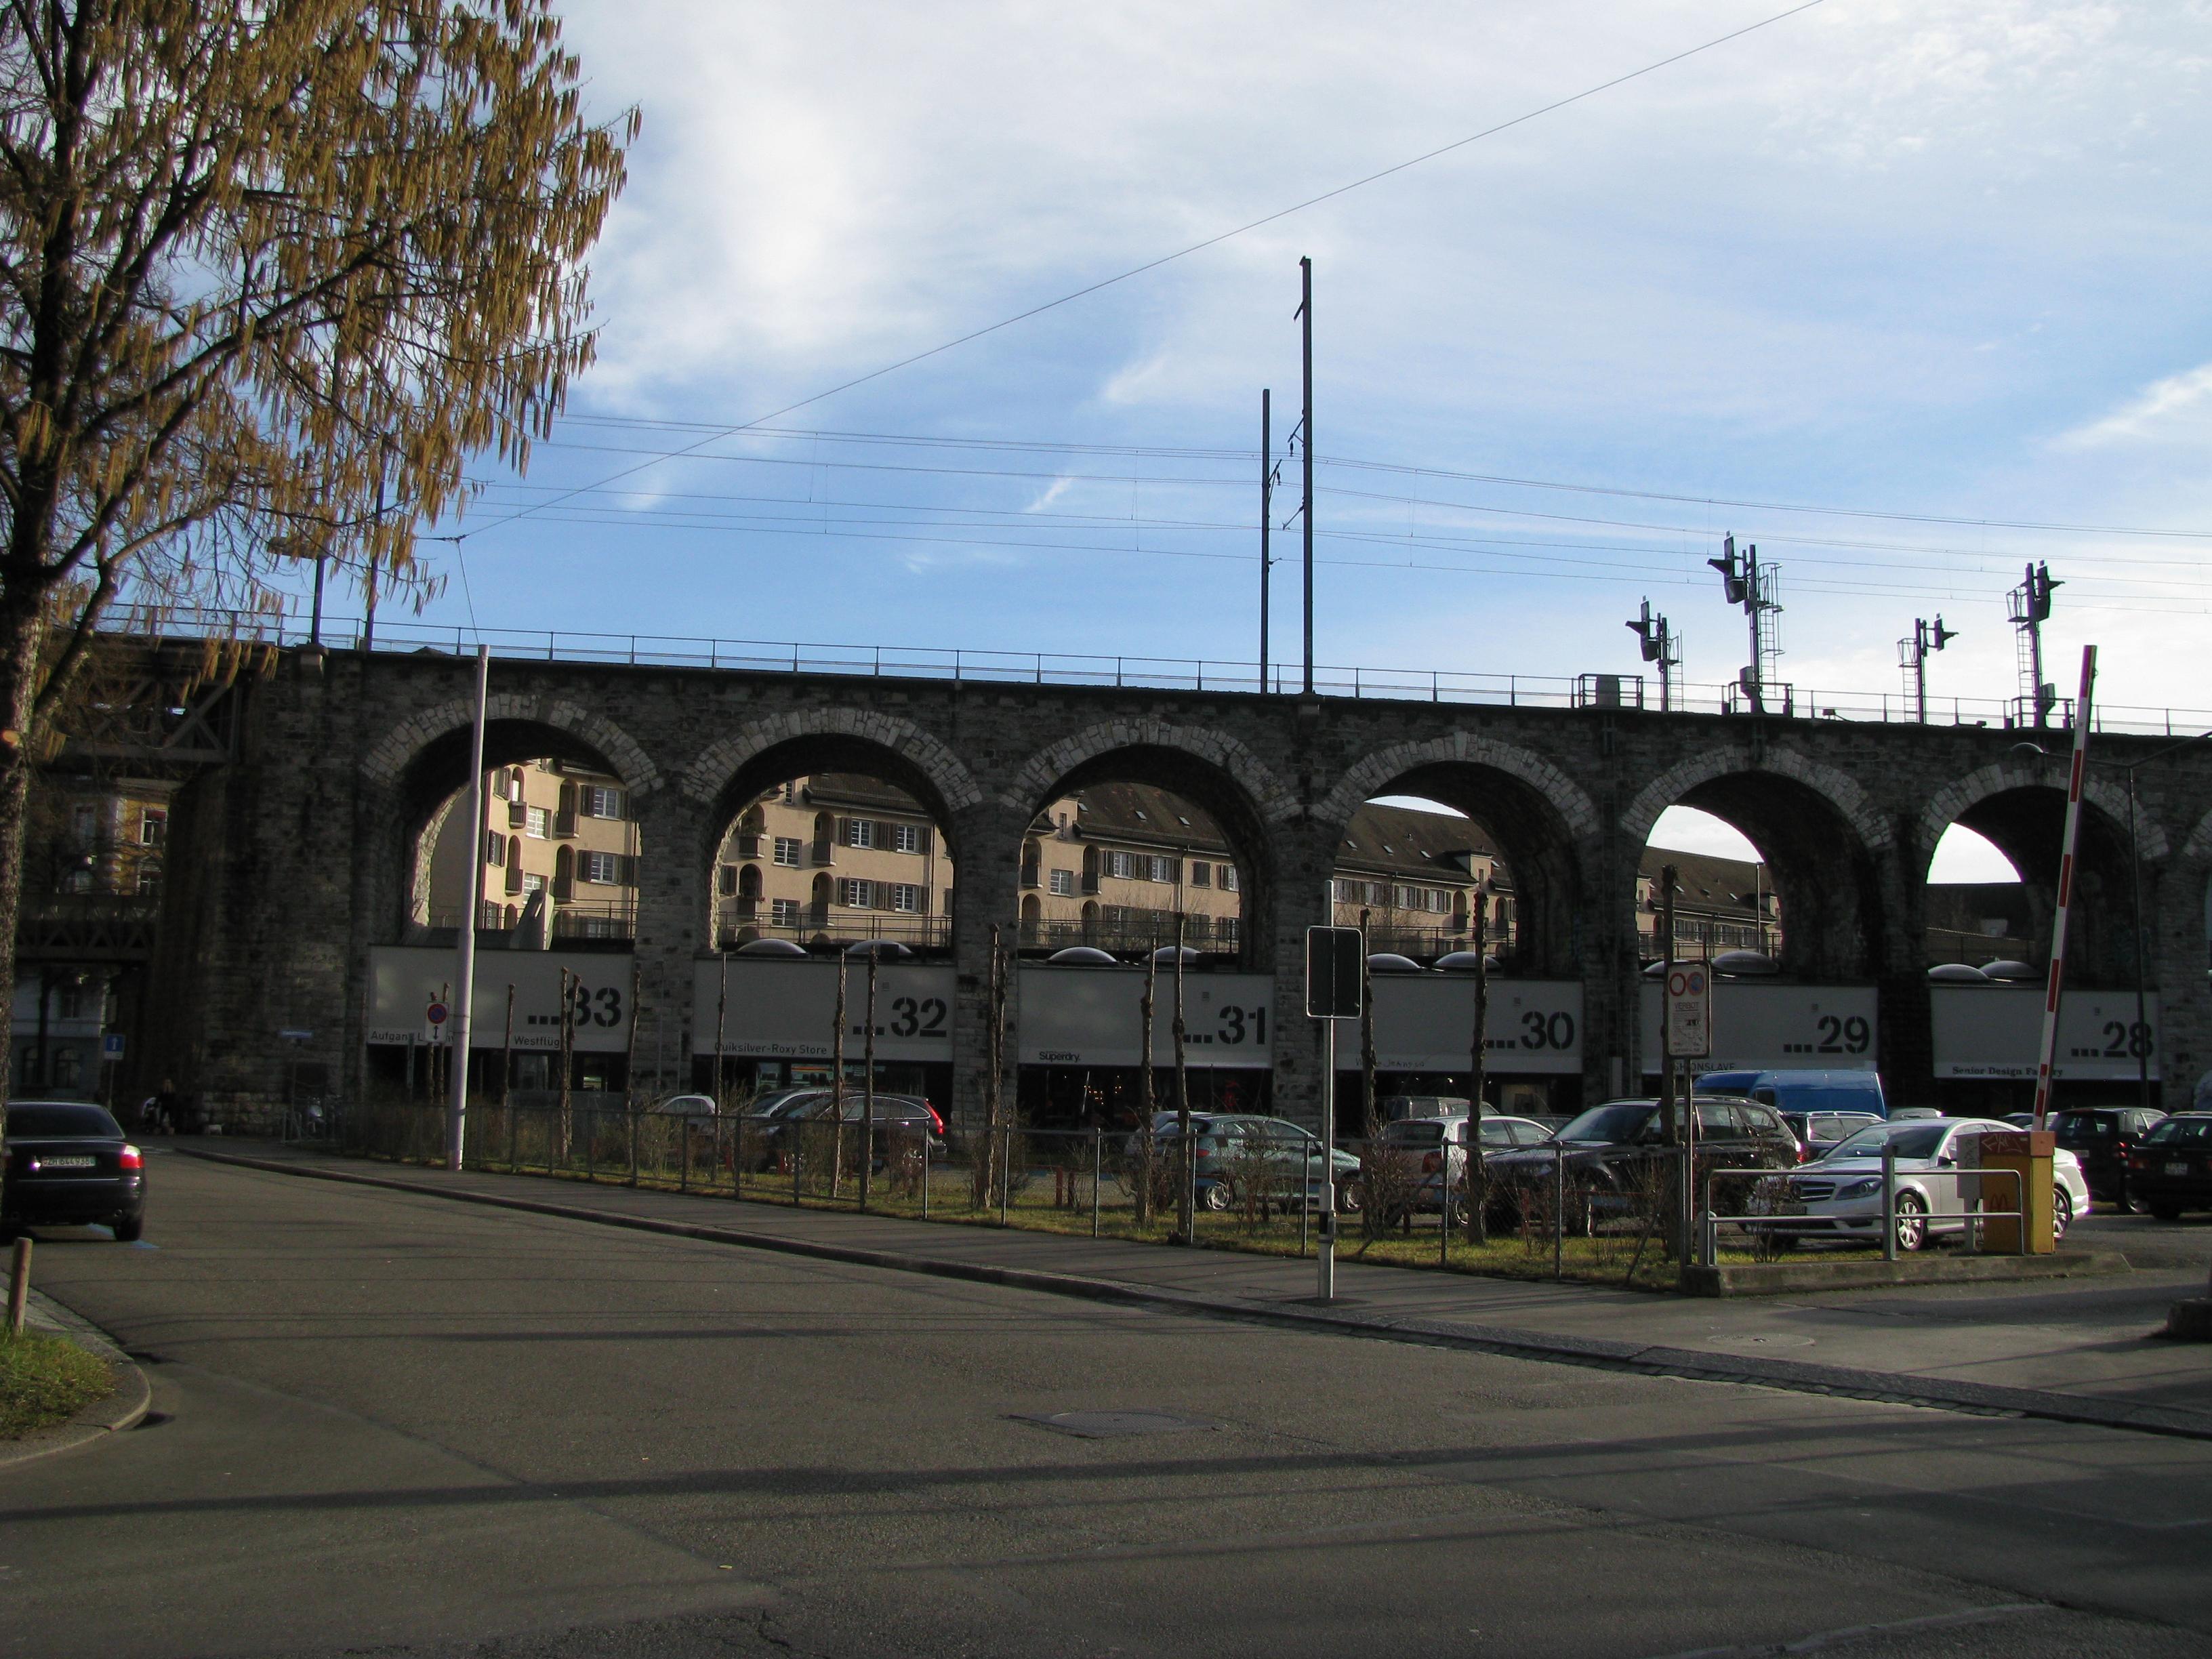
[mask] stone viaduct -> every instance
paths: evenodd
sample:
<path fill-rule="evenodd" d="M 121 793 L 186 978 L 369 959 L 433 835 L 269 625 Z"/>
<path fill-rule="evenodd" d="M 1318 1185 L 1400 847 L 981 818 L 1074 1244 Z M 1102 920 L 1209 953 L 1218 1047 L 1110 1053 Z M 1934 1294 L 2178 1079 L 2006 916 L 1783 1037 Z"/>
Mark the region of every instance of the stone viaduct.
<path fill-rule="evenodd" d="M 2065 769 L 2019 752 L 2017 731 L 1784 718 L 696 669 L 494 659 L 487 765 L 546 756 L 588 762 L 625 780 L 639 823 L 638 999 L 672 1035 L 665 1077 L 638 1055 L 640 1087 L 688 1087 L 693 963 L 710 945 L 714 856 L 726 826 L 750 799 L 791 775 L 830 769 L 872 773 L 906 788 L 935 815 L 957 861 L 955 1109 L 980 1102 L 989 927 L 1018 917 L 1018 850 L 1031 817 L 1055 795 L 1097 780 L 1146 781 L 1187 795 L 1218 819 L 1246 873 L 1243 969 L 1275 975 L 1276 1046 L 1276 1109 L 1311 1120 L 1319 1098 L 1319 1046 L 1302 1013 L 1302 930 L 1322 920 L 1333 851 L 1360 802 L 1394 792 L 1437 799 L 1481 821 L 1509 863 L 1521 909 L 1525 972 L 1583 981 L 1587 1097 L 1638 1076 L 1636 867 L 1653 821 L 1673 803 L 1708 809 L 1739 827 L 1768 859 L 1785 915 L 1785 970 L 1879 988 L 1883 1070 L 1895 1099 L 1933 1091 L 1924 940 L 1925 875 L 1938 837 L 1955 821 L 1989 836 L 2046 896 L 2055 878 Z M 404 936 L 420 836 L 465 775 L 474 664 L 449 653 L 284 651 L 268 673 L 240 687 L 233 758 L 205 770 L 178 797 L 158 982 L 167 987 L 162 1062 L 221 1111 L 246 1114 L 280 1100 L 290 1061 L 311 1057 L 349 1094 L 359 1080 L 368 952 Z M 2185 1085 L 2212 1064 L 2205 915 L 2212 860 L 2212 744 L 2142 769 L 2131 860 L 2122 775 L 2100 771 L 2089 786 L 2073 972 L 2085 983 L 2132 984 L 2129 883 L 2140 864 L 2151 986 L 2162 992 L 2165 1074 Z M 2128 763 L 2166 745 L 2160 738 L 2109 737 L 2097 752 Z"/>

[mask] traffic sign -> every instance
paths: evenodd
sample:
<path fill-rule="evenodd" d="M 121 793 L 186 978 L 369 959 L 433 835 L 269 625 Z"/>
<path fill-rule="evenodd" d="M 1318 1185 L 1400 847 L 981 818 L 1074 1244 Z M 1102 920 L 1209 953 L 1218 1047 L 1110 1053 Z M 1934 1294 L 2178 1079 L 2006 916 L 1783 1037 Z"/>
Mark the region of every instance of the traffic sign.
<path fill-rule="evenodd" d="M 1712 1052 L 1711 979 L 1709 965 L 1699 962 L 1672 964 L 1666 975 L 1664 992 L 1665 1049 L 1669 1055 L 1679 1058 L 1703 1058 Z"/>
<path fill-rule="evenodd" d="M 109 1032 L 103 1035 L 102 1042 L 102 1054 L 104 1060 L 118 1061 L 125 1057 L 125 1042 L 124 1034 L 118 1032 Z"/>
<path fill-rule="evenodd" d="M 428 1005 L 426 1014 L 427 1021 L 434 1027 L 444 1024 L 448 1017 L 448 1008 L 443 1002 L 433 1001 Z"/>
<path fill-rule="evenodd" d="M 1363 971 L 1364 964 L 1364 936 L 1359 928 L 1311 927 L 1307 929 L 1306 975 L 1306 1012 L 1313 1018 L 1349 1018 L 1360 1017 L 1363 1006 Z"/>

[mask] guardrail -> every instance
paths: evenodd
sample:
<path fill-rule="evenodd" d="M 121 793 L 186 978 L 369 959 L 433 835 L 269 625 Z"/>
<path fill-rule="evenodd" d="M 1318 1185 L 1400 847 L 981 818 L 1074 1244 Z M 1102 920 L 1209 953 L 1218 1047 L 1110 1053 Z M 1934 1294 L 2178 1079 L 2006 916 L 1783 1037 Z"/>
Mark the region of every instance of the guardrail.
<path fill-rule="evenodd" d="M 1717 1264 L 1718 1228 L 1723 1224 L 1782 1231 L 1778 1224 L 1792 1218 L 1788 1212 L 1772 1210 L 1745 1215 L 1723 1215 L 1716 1211 L 1712 1197 L 1712 1182 L 1722 1176 L 1749 1176 L 1787 1182 L 1801 1175 L 1801 1168 L 1784 1170 L 1748 1168 L 1707 1170 L 1705 1176 L 1704 1202 L 1699 1213 L 1699 1261 L 1709 1267 Z M 1951 1212 L 1924 1211 L 1919 1216 L 1923 1223 L 1961 1220 L 1966 1249 L 1971 1252 L 1978 1249 L 1976 1230 L 1978 1222 L 2002 1219 L 2016 1221 L 2016 1255 L 2028 1255 L 2027 1215 L 2025 1207 L 2025 1178 L 2021 1170 L 2006 1168 L 1946 1166 L 1939 1171 L 1943 1178 L 2010 1176 L 2014 1183 L 2016 1210 L 1999 1211 L 1984 1207 Z M 1894 1261 L 1898 1255 L 1897 1175 L 1893 1149 L 1885 1145 L 1881 1162 L 1881 1231 L 1885 1261 Z"/>
<path fill-rule="evenodd" d="M 325 617 L 319 631 L 301 613 L 125 606 L 108 611 L 103 631 L 120 635 L 234 638 L 283 647 L 311 643 L 383 655 L 437 653 L 471 656 L 480 641 L 500 660 L 600 664 L 992 684 L 1021 684 L 1304 696 L 1303 670 L 1296 665 L 1200 659 L 769 641 L 565 630 L 495 629 Z M 1515 707 L 1651 711 L 1657 708 L 1641 676 L 1486 674 L 1454 670 L 1316 665 L 1315 696 Z M 1761 717 L 1918 724 L 1916 702 L 1901 695 L 1792 687 L 1787 709 L 1767 708 Z M 2096 731 L 2172 737 L 2212 728 L 2212 711 L 2102 704 L 2094 710 Z M 1928 724 L 2039 729 L 2018 698 L 1929 698 Z M 1677 684 L 1668 700 L 1672 712 L 1741 717 L 1756 715 L 1735 685 Z M 2065 730 L 2071 708 L 2051 710 L 2048 730 Z"/>

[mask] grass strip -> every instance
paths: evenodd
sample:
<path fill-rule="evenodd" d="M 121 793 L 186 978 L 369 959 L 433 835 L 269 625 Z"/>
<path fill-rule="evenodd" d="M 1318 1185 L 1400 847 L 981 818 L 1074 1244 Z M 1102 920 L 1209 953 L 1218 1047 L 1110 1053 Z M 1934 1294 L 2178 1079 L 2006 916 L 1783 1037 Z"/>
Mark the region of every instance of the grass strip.
<path fill-rule="evenodd" d="M 13 1439 L 69 1419 L 82 1407 L 106 1395 L 113 1389 L 114 1381 L 106 1362 L 65 1338 L 26 1332 L 19 1336 L 0 1329 L 0 1440 Z"/>

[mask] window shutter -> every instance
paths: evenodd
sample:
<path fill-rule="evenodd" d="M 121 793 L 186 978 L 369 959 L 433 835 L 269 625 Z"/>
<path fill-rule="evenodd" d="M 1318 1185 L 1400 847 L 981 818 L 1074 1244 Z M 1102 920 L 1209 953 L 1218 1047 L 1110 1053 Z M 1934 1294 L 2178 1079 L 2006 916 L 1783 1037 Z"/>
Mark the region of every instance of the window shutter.
<path fill-rule="evenodd" d="M 926 855 L 933 852 L 933 830 L 929 826 L 925 825 L 920 829 L 916 851 Z"/>
<path fill-rule="evenodd" d="M 621 884 L 634 887 L 636 884 L 636 856 L 624 854 L 617 860 L 618 878 Z"/>
<path fill-rule="evenodd" d="M 733 896 L 737 890 L 737 870 L 735 866 L 726 864 L 719 866 L 718 878 L 719 892 L 724 896 Z"/>

